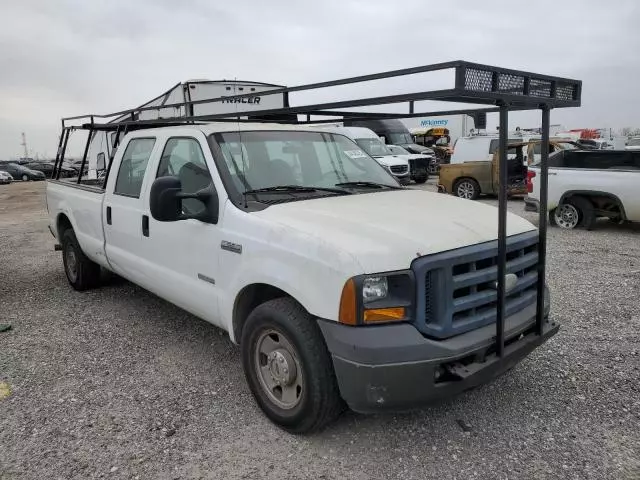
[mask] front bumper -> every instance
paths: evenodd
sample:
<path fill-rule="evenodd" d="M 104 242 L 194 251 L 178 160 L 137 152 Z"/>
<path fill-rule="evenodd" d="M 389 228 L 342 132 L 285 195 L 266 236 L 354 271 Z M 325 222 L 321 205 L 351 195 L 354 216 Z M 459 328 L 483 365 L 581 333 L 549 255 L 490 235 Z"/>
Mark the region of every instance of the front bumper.
<path fill-rule="evenodd" d="M 503 357 L 495 356 L 495 325 L 493 324 L 444 340 L 435 340 L 424 337 L 410 324 L 394 324 L 364 327 L 352 327 L 325 320 L 318 321 L 331 354 L 337 379 L 342 397 L 353 411 L 368 413 L 383 410 L 400 410 L 412 408 L 440 399 L 449 397 L 484 383 L 510 369 L 559 330 L 559 325 L 547 317 L 543 325 L 543 334 L 539 337 L 535 332 L 535 304 L 505 319 L 505 348 Z"/>
<path fill-rule="evenodd" d="M 438 184 L 437 187 L 437 192 L 440 193 L 447 193 L 447 191 L 444 185 L 440 184 Z"/>
<path fill-rule="evenodd" d="M 536 199 L 527 196 L 527 197 L 524 198 L 525 207 L 525 211 L 538 212 L 539 212 L 539 201 Z"/>

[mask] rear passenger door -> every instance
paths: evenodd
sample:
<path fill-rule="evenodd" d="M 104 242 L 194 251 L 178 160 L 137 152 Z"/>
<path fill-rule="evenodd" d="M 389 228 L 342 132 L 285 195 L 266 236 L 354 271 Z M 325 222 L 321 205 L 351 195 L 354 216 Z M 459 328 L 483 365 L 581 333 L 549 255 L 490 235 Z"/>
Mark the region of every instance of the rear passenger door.
<path fill-rule="evenodd" d="M 152 136 L 130 138 L 126 146 L 116 173 L 109 178 L 105 200 L 103 204 L 103 223 L 106 243 L 105 250 L 109 263 L 115 272 L 136 283 L 145 285 L 145 275 L 140 259 L 140 254 L 143 249 L 142 240 L 143 217 L 145 209 L 142 193 L 145 189 L 150 177 L 147 173 L 149 161 L 156 148 L 156 138 Z"/>

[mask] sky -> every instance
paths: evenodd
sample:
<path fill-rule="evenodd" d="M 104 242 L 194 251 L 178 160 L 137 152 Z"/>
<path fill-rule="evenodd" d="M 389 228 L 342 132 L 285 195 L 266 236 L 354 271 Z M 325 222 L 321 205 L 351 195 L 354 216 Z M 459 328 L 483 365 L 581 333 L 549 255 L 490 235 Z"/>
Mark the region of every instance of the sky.
<path fill-rule="evenodd" d="M 582 107 L 552 111 L 551 121 L 571 128 L 640 126 L 640 61 L 640 2 L 634 0 L 501 1 L 361 0 L 284 1 L 236 0 L 228 2 L 200 0 L 0 0 L 0 159 L 22 157 L 21 132 L 25 132 L 30 156 L 55 156 L 61 117 L 89 113 L 105 113 L 134 107 L 154 97 L 181 81 L 194 78 L 255 80 L 288 86 L 459 59 L 583 80 Z M 425 78 L 405 80 L 402 85 L 373 86 L 371 92 L 386 94 L 432 88 Z M 539 115 L 529 112 L 510 115 L 510 125 L 538 127 Z M 333 101 L 336 91 L 319 91 L 321 100 Z M 290 103 L 301 104 L 309 100 L 300 94 Z M 497 120 L 489 117 L 489 127 Z"/>

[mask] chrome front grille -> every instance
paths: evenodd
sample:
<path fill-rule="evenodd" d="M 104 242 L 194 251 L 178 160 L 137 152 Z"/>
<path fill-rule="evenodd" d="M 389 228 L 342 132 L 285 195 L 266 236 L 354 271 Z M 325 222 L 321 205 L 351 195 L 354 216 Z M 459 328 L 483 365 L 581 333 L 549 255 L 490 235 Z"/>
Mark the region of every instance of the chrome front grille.
<path fill-rule="evenodd" d="M 412 267 L 415 272 L 419 290 L 423 293 L 418 296 L 418 314 L 416 320 L 417 327 L 426 335 L 438 338 L 445 338 L 471 330 L 495 322 L 497 305 L 497 241 L 494 241 L 416 259 Z M 505 315 L 509 316 L 536 302 L 537 267 L 538 261 L 537 232 L 528 232 L 520 235 L 509 237 L 507 243 L 507 256 L 506 273 L 518 276 L 514 287 L 505 293 Z"/>
<path fill-rule="evenodd" d="M 408 172 L 408 166 L 404 165 L 395 165 L 390 167 L 390 171 L 395 174 L 403 174 Z"/>

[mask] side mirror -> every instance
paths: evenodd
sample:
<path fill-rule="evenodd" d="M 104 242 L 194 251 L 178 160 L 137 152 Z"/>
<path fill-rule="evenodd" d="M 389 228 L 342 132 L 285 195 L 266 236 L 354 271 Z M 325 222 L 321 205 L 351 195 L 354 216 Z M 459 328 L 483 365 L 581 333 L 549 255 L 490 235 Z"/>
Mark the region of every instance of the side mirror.
<path fill-rule="evenodd" d="M 105 162 L 105 154 L 102 152 L 97 155 L 97 166 L 96 168 L 98 171 L 105 170 L 106 163 Z"/>
<path fill-rule="evenodd" d="M 196 219 L 206 223 L 217 223 L 219 215 L 219 208 L 218 197 L 212 184 L 208 187 L 191 194 L 183 193 L 180 179 L 174 176 L 158 177 L 152 184 L 150 192 L 150 212 L 153 218 L 159 221 L 166 222 L 170 222 L 189 219 Z M 196 214 L 187 214 L 183 213 L 182 202 L 185 199 L 195 199 L 201 202 L 204 207 L 200 213 Z"/>

